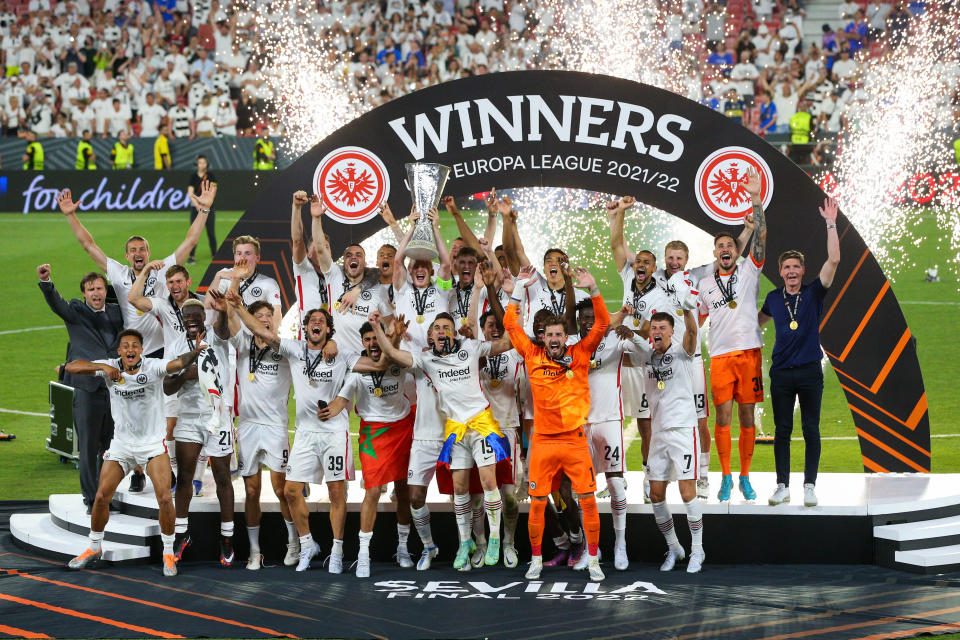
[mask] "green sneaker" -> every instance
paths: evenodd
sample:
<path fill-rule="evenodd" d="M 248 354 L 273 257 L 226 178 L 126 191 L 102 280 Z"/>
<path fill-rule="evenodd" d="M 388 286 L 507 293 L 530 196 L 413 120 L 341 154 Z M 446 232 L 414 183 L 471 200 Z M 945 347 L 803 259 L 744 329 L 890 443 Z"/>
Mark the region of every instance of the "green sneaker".
<path fill-rule="evenodd" d="M 500 555 L 501 539 L 497 537 L 495 538 L 490 538 L 488 542 L 484 562 L 488 566 L 494 566 L 498 564 Z"/>
<path fill-rule="evenodd" d="M 453 564 L 453 569 L 461 571 L 469 571 L 471 567 L 470 558 L 472 552 L 470 547 L 476 548 L 472 540 L 465 542 L 461 542 L 459 547 Z"/>

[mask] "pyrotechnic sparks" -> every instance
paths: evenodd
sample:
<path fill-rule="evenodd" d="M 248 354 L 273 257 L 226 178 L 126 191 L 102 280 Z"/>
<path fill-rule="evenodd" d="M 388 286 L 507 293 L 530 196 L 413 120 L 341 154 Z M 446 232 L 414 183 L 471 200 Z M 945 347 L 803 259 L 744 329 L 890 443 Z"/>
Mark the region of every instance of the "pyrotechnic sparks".
<path fill-rule="evenodd" d="M 941 13 L 928 12 L 914 21 L 906 41 L 880 59 L 869 62 L 865 68 L 863 88 L 858 90 L 848 115 L 850 121 L 834 171 L 836 177 L 838 198 L 844 211 L 888 273 L 893 273 L 891 267 L 915 266 L 909 250 L 928 240 L 914 228 L 923 208 L 906 206 L 900 202 L 903 191 L 912 187 L 903 183 L 915 175 L 930 172 L 941 174 L 957 170 L 951 155 L 951 97 L 960 69 L 957 63 L 956 44 L 960 35 L 957 11 L 945 8 Z M 956 274 L 960 253 L 960 214 L 957 207 L 957 192 L 947 193 L 952 185 L 942 182 L 936 187 L 940 194 L 929 206 L 938 223 L 938 228 L 948 236 L 950 254 L 943 256 Z"/>

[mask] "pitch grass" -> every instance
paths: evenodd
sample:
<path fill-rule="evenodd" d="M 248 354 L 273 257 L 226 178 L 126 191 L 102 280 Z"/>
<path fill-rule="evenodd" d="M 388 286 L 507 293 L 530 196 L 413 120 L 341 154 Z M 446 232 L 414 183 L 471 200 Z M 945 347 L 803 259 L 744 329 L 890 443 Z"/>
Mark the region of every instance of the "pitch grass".
<path fill-rule="evenodd" d="M 951 387 L 960 375 L 956 354 L 960 352 L 960 341 L 947 320 L 958 308 L 957 282 L 923 283 L 923 268 L 947 261 L 934 247 L 948 245 L 932 217 L 919 214 L 916 231 L 930 239 L 913 256 L 919 267 L 898 269 L 893 287 L 916 339 L 929 401 L 932 435 L 958 434 L 960 427 L 952 421 L 960 409 L 960 400 Z M 0 255 L 5 256 L 9 278 L 4 293 L 4 314 L 0 332 L 63 324 L 46 306 L 36 285 L 35 266 L 48 261 L 52 265 L 54 281 L 65 297 L 77 296 L 79 278 L 94 266 L 76 242 L 60 214 L 0 214 L 4 232 L 0 238 Z M 0 428 L 17 436 L 13 442 L 0 442 L 0 499 L 45 499 L 50 493 L 79 491 L 76 471 L 43 448 L 50 427 L 48 418 L 0 412 Z M 60 329 L 0 334 L 0 353 L 5 366 L 0 372 L 0 408 L 47 414 L 47 381 L 55 378 L 54 367 L 64 359 L 67 331 Z M 189 220 L 184 212 L 155 213 L 82 214 L 82 220 L 107 254 L 121 260 L 125 239 L 134 232 L 150 239 L 154 257 L 167 255 L 181 242 Z M 846 400 L 832 371 L 826 372 L 821 427 L 823 437 L 855 437 L 855 433 Z M 863 471 L 857 440 L 824 440 L 821 467 L 823 472 L 859 472 Z M 960 472 L 960 438 L 946 437 L 932 439 L 933 472 Z M 612 303 L 622 294 L 611 258 L 606 264 L 589 265 L 599 277 L 604 297 Z M 758 446 L 752 468 L 758 471 L 774 471 L 772 446 Z M 225 238 L 241 212 L 217 212 L 217 238 Z M 200 278 L 210 261 L 205 238 L 200 239 L 196 265 L 190 265 L 191 273 Z M 639 440 L 627 453 L 628 469 L 640 469 Z M 792 450 L 793 470 L 802 470 L 803 444 L 795 441 Z M 766 401 L 759 419 L 763 428 L 772 433 L 771 407 Z M 589 223 L 598 226 L 593 237 L 605 237 L 605 217 L 598 213 Z M 443 234 L 449 240 L 456 235 L 455 226 L 443 218 Z M 767 359 L 773 340 L 772 325 L 765 332 Z M 481 217 L 468 215 L 472 228 L 482 229 Z M 357 432 L 357 419 L 353 416 L 351 431 Z M 765 282 L 763 296 L 771 285 Z M 715 453 L 712 468 L 718 468 Z M 798 420 L 795 436 L 800 437 Z"/>

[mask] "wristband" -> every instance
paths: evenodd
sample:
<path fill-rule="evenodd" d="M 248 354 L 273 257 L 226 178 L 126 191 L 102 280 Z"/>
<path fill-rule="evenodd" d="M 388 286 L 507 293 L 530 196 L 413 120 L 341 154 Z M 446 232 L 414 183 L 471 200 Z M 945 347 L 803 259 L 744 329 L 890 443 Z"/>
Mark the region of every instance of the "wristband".
<path fill-rule="evenodd" d="M 511 296 L 510 301 L 518 306 L 520 306 L 522 302 L 522 298 L 518 299 Z"/>
<path fill-rule="evenodd" d="M 438 277 L 436 280 L 436 285 L 438 289 L 443 290 L 452 290 L 452 280 L 445 280 Z"/>
<path fill-rule="evenodd" d="M 204 214 L 208 214 L 212 211 L 209 209 L 204 209 L 202 208 L 197 211 L 200 213 Z"/>
<path fill-rule="evenodd" d="M 827 224 L 827 229 L 834 229 L 836 228 L 836 224 L 830 223 L 832 224 Z"/>

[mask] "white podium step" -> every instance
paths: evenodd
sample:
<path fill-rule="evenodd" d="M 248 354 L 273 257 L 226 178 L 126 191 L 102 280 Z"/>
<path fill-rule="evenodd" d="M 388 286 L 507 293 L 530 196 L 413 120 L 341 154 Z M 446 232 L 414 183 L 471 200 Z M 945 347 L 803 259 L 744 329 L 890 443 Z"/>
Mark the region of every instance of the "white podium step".
<path fill-rule="evenodd" d="M 57 525 L 51 518 L 50 514 L 13 514 L 10 519 L 11 534 L 19 541 L 29 547 L 65 558 L 72 558 L 83 552 L 88 546 L 89 542 L 87 536 L 65 530 Z M 102 545 L 104 561 L 117 563 L 146 560 L 150 558 L 150 550 L 148 546 L 132 545 L 104 540 Z"/>
<path fill-rule="evenodd" d="M 910 569 L 922 573 L 942 573 L 960 570 L 960 544 L 947 546 L 907 551 L 896 551 L 894 555 L 895 562 L 905 565 Z"/>
<path fill-rule="evenodd" d="M 874 526 L 874 537 L 899 542 L 918 541 L 956 536 L 960 536 L 960 515 L 926 521 L 914 522 L 892 525 Z"/>
<path fill-rule="evenodd" d="M 139 546 L 148 546 L 151 538 L 161 535 L 158 520 L 138 517 L 122 513 L 111 512 L 105 531 L 105 540 Z M 51 517 L 56 525 L 73 533 L 85 536 L 89 533 L 90 517 L 87 513 L 80 494 L 51 494 L 48 503 Z"/>

